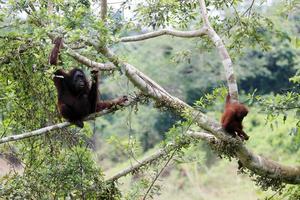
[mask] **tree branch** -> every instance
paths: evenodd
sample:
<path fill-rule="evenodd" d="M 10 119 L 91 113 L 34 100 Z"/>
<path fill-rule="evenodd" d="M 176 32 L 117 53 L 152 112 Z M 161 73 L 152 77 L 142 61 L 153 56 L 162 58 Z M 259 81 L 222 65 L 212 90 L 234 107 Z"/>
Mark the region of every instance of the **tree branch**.
<path fill-rule="evenodd" d="M 232 65 L 232 61 L 226 48 L 222 40 L 219 36 L 215 31 L 211 25 L 208 18 L 206 6 L 204 0 L 199 0 L 201 13 L 204 24 L 207 28 L 207 32 L 210 39 L 212 40 L 216 47 L 221 58 L 223 66 L 224 66 L 229 93 L 233 101 L 238 101 L 238 90 L 237 83 L 235 78 L 233 69 Z"/>
<path fill-rule="evenodd" d="M 142 200 L 146 200 L 147 196 L 153 187 L 155 183 L 158 179 L 159 177 L 168 165 L 175 155 L 175 154 L 177 150 L 176 148 L 168 159 L 167 161 L 161 169 L 156 175 L 155 177 L 148 188 L 142 199 Z"/>
<path fill-rule="evenodd" d="M 63 44 L 63 47 L 67 49 L 67 52 L 68 54 L 79 62 L 91 68 L 98 68 L 104 71 L 110 71 L 116 69 L 116 67 L 111 63 L 99 63 L 91 60 L 86 57 L 81 55 L 70 48 L 67 45 Z"/>
<path fill-rule="evenodd" d="M 107 13 L 107 0 L 101 0 L 101 9 L 100 13 L 102 21 L 105 22 L 106 21 Z"/>
<path fill-rule="evenodd" d="M 120 42 L 129 42 L 140 41 L 156 37 L 164 35 L 169 35 L 173 36 L 186 38 L 199 37 L 204 35 L 207 34 L 207 29 L 206 27 L 202 27 L 201 29 L 193 31 L 182 31 L 174 30 L 164 29 L 157 31 L 147 33 L 135 36 L 131 36 L 125 37 L 120 38 Z"/>
<path fill-rule="evenodd" d="M 252 0 L 252 1 L 249 7 L 248 8 L 242 15 L 243 17 L 248 11 L 250 16 L 251 13 L 251 10 L 254 4 L 255 0 Z"/>
<path fill-rule="evenodd" d="M 53 125 L 46 127 L 33 131 L 16 135 L 13 135 L 5 137 L 0 139 L 0 144 L 9 142 L 14 141 L 25 139 L 31 137 L 32 137 L 40 135 L 45 134 L 53 130 L 60 129 L 71 125 L 71 123 L 69 122 L 65 122 L 61 123 Z"/>
<path fill-rule="evenodd" d="M 42 135 L 54 130 L 63 128 L 72 125 L 70 122 L 65 122 L 57 124 L 56 124 L 33 131 L 24 133 L 21 134 L 8 136 L 0 139 L 0 144 L 7 143 L 7 142 L 16 141 L 24 139 L 31 137 Z M 104 110 L 97 113 L 92 114 L 85 119 L 84 121 L 95 119 L 95 117 L 99 117 L 116 111 L 124 107 L 126 107 L 130 105 L 132 105 L 140 100 L 139 97 L 135 97 L 134 99 L 129 100 L 129 101 L 126 105 L 122 106 L 116 106 L 109 109 Z"/>
<path fill-rule="evenodd" d="M 159 150 L 153 154 L 143 159 L 139 162 L 135 164 L 124 169 L 115 175 L 107 179 L 107 181 L 115 181 L 122 177 L 127 175 L 136 171 L 142 167 L 152 163 L 152 162 L 161 158 L 169 153 L 166 148 Z"/>
<path fill-rule="evenodd" d="M 219 36 L 215 31 L 211 25 L 208 18 L 206 6 L 204 0 L 199 0 L 201 13 L 203 21 L 204 21 L 204 25 L 201 29 L 193 31 L 183 31 L 164 29 L 140 35 L 124 37 L 120 38 L 120 42 L 129 42 L 140 41 L 164 35 L 169 35 L 179 37 L 189 38 L 194 37 L 200 37 L 204 35 L 208 35 L 208 37 L 212 40 L 216 47 L 221 58 L 224 68 L 229 92 L 232 101 L 238 101 L 238 89 L 237 84 L 232 65 L 232 61 L 228 52 L 222 40 Z"/>

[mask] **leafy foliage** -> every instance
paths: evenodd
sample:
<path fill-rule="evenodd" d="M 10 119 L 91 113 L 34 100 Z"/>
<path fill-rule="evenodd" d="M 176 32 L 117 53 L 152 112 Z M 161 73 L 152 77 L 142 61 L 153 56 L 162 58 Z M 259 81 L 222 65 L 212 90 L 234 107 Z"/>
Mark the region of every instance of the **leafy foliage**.
<path fill-rule="evenodd" d="M 15 174 L 11 174 L 2 178 L 3 183 L 0 193 L 3 198 L 12 199 L 29 199 L 33 198 L 42 199 L 70 198 L 81 199 L 118 199 L 119 195 L 118 191 L 114 186 L 114 184 L 108 184 L 103 181 L 103 174 L 99 169 L 95 168 L 95 164 L 92 158 L 91 152 L 87 149 L 79 146 L 76 146 L 69 149 L 58 152 L 48 152 L 44 150 L 35 151 L 34 154 L 40 153 L 38 154 L 44 153 L 44 155 L 39 155 L 40 160 L 32 161 L 24 171 L 23 175 Z"/>
<path fill-rule="evenodd" d="M 195 9 L 197 6 L 197 1 L 193 1 L 183 0 L 179 1 L 167 0 L 147 0 L 142 3 L 139 3 L 135 11 L 137 12 L 137 20 L 144 25 L 152 27 L 153 29 L 161 27 L 178 24 L 180 28 L 187 28 L 188 23 L 196 18 L 196 14 Z"/>

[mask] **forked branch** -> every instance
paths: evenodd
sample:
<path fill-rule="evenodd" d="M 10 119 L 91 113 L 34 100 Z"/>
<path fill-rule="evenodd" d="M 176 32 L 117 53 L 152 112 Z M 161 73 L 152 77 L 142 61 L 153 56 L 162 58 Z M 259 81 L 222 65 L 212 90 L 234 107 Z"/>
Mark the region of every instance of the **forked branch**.
<path fill-rule="evenodd" d="M 204 23 L 203 27 L 198 30 L 192 31 L 181 31 L 175 30 L 165 29 L 134 36 L 123 37 L 118 41 L 123 42 L 133 42 L 145 40 L 165 35 L 167 35 L 186 38 L 199 37 L 206 35 L 209 37 L 216 47 L 223 64 L 225 72 L 228 87 L 229 91 L 232 101 L 238 101 L 238 89 L 236 79 L 234 74 L 232 61 L 228 52 L 222 40 L 219 35 L 218 35 L 210 24 L 205 3 L 205 0 L 199 0 L 201 15 Z"/>

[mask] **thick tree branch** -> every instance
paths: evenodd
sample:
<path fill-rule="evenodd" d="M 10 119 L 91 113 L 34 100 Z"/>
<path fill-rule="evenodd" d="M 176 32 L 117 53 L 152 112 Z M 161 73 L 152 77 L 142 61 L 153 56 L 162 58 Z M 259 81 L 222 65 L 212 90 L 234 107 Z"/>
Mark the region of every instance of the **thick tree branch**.
<path fill-rule="evenodd" d="M 164 29 L 157 31 L 152 32 L 139 35 L 133 36 L 124 37 L 120 38 L 120 42 L 131 42 L 144 40 L 160 36 L 165 35 L 169 35 L 173 36 L 186 38 L 199 37 L 204 35 L 207 34 L 207 29 L 206 27 L 202 27 L 201 29 L 193 31 L 182 31 L 174 30 Z"/>
<path fill-rule="evenodd" d="M 208 18 L 206 6 L 204 0 L 199 0 L 201 13 L 204 24 L 207 28 L 207 33 L 210 39 L 212 40 L 216 47 L 221 58 L 223 66 L 224 66 L 226 77 L 227 82 L 230 96 L 233 101 L 238 101 L 238 89 L 237 84 L 232 65 L 232 61 L 226 48 L 222 40 L 219 36 L 215 31 L 211 25 Z"/>
<path fill-rule="evenodd" d="M 34 131 L 28 132 L 21 134 L 8 136 L 0 139 L 0 144 L 9 142 L 14 141 L 25 139 L 27 138 L 45 134 L 57 129 L 59 129 L 73 125 L 69 122 L 64 122 L 62 123 L 61 123 L 53 125 L 39 129 Z M 117 106 L 113 107 L 110 109 L 104 110 L 97 113 L 92 114 L 85 119 L 85 121 L 95 119 L 95 117 L 98 117 L 111 113 L 120 109 L 127 106 L 132 105 L 140 100 L 139 97 L 136 97 L 136 98 L 129 100 L 127 104 L 123 106 Z"/>
<path fill-rule="evenodd" d="M 261 175 L 271 178 L 280 180 L 283 182 L 291 184 L 300 184 L 300 166 L 286 166 L 265 157 L 258 155 L 255 154 L 249 150 L 244 146 L 240 145 L 236 153 L 238 155 L 237 156 L 244 166 L 255 173 Z"/>
<path fill-rule="evenodd" d="M 256 173 L 257 174 L 269 177 L 269 178 L 278 179 L 282 179 L 282 181 L 287 183 L 294 184 L 299 184 L 300 182 L 300 167 L 298 166 L 293 167 L 289 166 L 282 165 L 276 162 L 262 156 L 258 155 L 256 155 L 245 147 L 244 145 L 239 145 L 236 152 L 237 156 L 238 159 L 242 162 L 243 166 Z M 190 131 L 189 135 L 196 139 L 206 140 L 206 141 L 214 143 L 221 142 L 217 138 L 212 135 L 205 133 L 194 132 Z"/>
<path fill-rule="evenodd" d="M 108 49 L 99 48 L 99 50 L 113 62 L 117 62 L 117 65 L 122 67 L 130 81 L 143 92 L 156 100 L 160 103 L 167 107 L 171 108 L 179 113 L 183 112 L 188 111 L 196 118 L 196 122 L 205 130 L 212 132 L 217 136 L 224 139 L 229 138 L 225 134 L 221 132 L 222 129 L 217 122 L 210 120 L 207 116 L 200 112 L 192 109 L 193 108 L 181 100 L 171 95 L 158 84 L 147 76 L 138 70 L 133 66 L 127 63 L 120 60 Z"/>
<path fill-rule="evenodd" d="M 236 157 L 242 162 L 243 166 L 252 171 L 256 174 L 273 179 L 281 180 L 283 182 L 291 184 L 300 184 L 300 166 L 286 166 L 264 157 L 259 155 L 254 154 L 254 153 L 247 149 L 244 145 L 241 144 L 237 146 L 236 153 Z M 202 132 L 201 134 L 200 134 L 196 132 L 190 134 L 192 137 L 208 141 L 209 140 L 214 140 L 214 142 L 218 142 L 218 139 L 213 136 L 204 136 Z"/>

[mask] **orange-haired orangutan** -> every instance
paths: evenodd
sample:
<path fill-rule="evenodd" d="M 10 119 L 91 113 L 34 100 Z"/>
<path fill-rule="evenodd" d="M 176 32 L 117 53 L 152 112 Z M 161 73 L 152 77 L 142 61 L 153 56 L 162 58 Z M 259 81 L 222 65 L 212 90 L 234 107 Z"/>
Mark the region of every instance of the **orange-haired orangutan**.
<path fill-rule="evenodd" d="M 221 120 L 222 128 L 228 132 L 228 133 L 234 137 L 237 135 L 243 140 L 248 140 L 249 136 L 243 131 L 242 121 L 244 117 L 248 114 L 248 110 L 247 107 L 242 104 L 237 102 L 231 103 L 230 100 L 230 95 L 228 94 L 226 98 L 225 109 Z"/>

